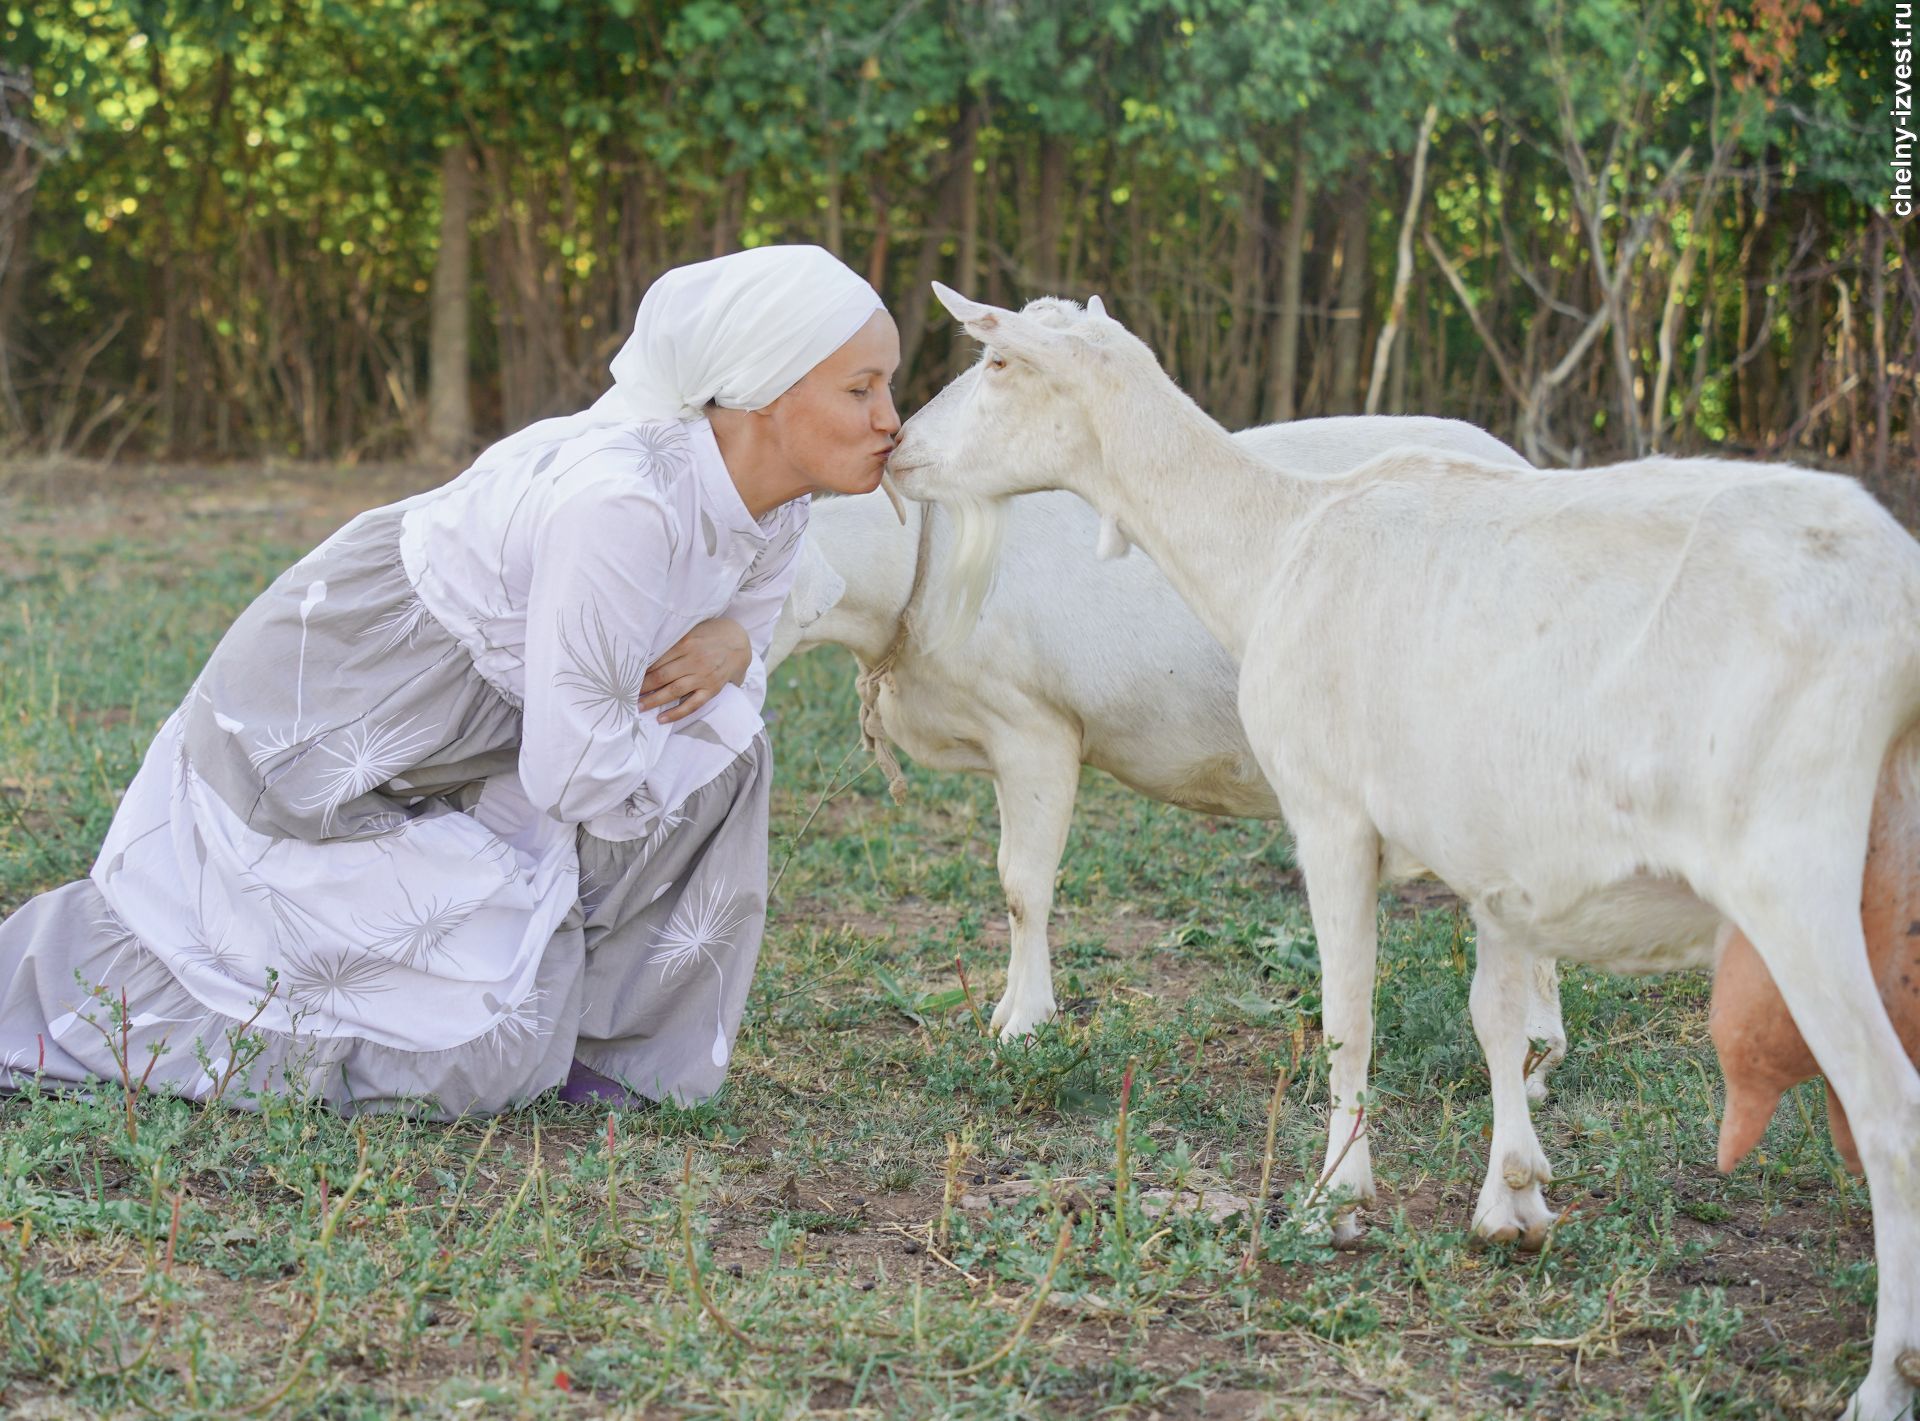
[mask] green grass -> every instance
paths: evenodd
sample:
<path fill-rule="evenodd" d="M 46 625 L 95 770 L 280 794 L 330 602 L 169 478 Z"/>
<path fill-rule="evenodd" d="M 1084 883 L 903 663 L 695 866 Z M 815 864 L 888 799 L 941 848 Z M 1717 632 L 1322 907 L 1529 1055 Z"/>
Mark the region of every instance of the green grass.
<path fill-rule="evenodd" d="M 0 1104 L 0 1407 L 30 1414 L 939 1416 L 1828 1416 L 1865 1369 L 1874 1288 L 1866 1194 L 1834 1163 L 1815 1086 L 1791 1096 L 1757 1156 L 1727 1180 L 1712 1171 L 1717 1092 L 1699 976 L 1636 980 L 1566 973 L 1570 1055 L 1538 1120 L 1568 1216 L 1539 1257 L 1470 1248 L 1466 1228 L 1492 1117 L 1465 1006 L 1472 931 L 1458 915 L 1385 898 L 1371 1146 L 1383 1196 L 1361 1249 L 1325 1250 L 1313 1191 L 1326 1108 L 1313 937 L 1274 827 L 1187 816 L 1088 774 L 1052 925 L 1065 1019 L 1009 1049 L 984 1041 L 962 993 L 955 958 L 983 1012 L 999 989 L 1006 945 L 987 783 L 910 768 L 911 800 L 897 809 L 856 752 L 849 661 L 823 652 L 783 667 L 771 700 L 778 767 L 771 861 L 784 870 L 729 1086 L 708 1105 L 607 1118 L 548 1102 L 506 1119 L 434 1127 L 381 1116 L 348 1122 L 283 1099 L 247 1115 L 146 1097 L 129 1118 L 117 1084 L 84 1099 L 29 1092 Z M 84 871 L 143 747 L 235 610 L 354 501 L 332 483 L 316 509 L 173 516 L 173 493 L 121 490 L 117 504 L 0 500 L 0 912 Z M 1248 1220 L 1149 1215 L 1146 1190 L 1195 1187 L 1257 1192 L 1270 1091 L 1297 1032 L 1305 1053 L 1279 1113 L 1272 1214 L 1250 1270 Z M 1131 1063 L 1125 1188 L 1115 1189 L 1121 1079 Z M 1066 1225 L 1048 1295 L 1032 1304 Z"/>

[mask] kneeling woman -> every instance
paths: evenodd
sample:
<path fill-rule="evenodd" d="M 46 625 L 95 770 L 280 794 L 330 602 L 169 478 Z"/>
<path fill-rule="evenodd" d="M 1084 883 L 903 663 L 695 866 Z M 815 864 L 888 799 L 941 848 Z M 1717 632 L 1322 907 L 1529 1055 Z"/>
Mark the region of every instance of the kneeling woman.
<path fill-rule="evenodd" d="M 585 413 L 539 423 L 492 447 L 449 485 L 358 517 L 281 577 L 241 614 L 156 740 L 119 808 L 90 878 L 41 895 L 0 925 L 0 1086 L 150 1074 L 150 1086 L 244 1105 L 261 1091 L 292 1091 L 349 1110 L 413 1107 L 442 1116 L 503 1110 L 559 1085 L 569 1098 L 706 1098 L 722 1083 L 764 929 L 769 751 L 760 717 L 766 649 L 790 581 L 812 491 L 863 492 L 877 487 L 899 423 L 887 387 L 898 358 L 898 334 L 871 287 L 819 247 L 764 248 L 668 272 L 648 292 L 607 394 Z"/>

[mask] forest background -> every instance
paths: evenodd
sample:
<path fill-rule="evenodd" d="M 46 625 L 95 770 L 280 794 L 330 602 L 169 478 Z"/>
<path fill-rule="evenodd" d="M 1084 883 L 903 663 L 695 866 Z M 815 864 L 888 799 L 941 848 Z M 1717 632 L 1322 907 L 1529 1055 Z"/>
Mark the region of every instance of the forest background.
<path fill-rule="evenodd" d="M 1681 450 L 1793 459 L 1860 474 L 1910 524 L 1920 518 L 1920 291 L 1912 224 L 1890 215 L 1896 4 L 1878 0 L 949 0 L 0 0 L 0 454 L 178 459 L 457 457 L 503 431 L 592 401 L 648 283 L 668 266 L 767 241 L 820 241 L 872 278 L 901 321 L 907 410 L 973 357 L 927 296 L 932 277 L 997 302 L 1099 291 L 1203 406 L 1228 425 L 1361 410 L 1447 414 L 1479 423 L 1551 465 Z"/>

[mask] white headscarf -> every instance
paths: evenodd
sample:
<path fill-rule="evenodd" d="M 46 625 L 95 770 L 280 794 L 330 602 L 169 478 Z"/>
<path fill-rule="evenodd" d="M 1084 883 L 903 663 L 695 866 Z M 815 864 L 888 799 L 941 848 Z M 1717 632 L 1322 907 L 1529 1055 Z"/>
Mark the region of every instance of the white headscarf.
<path fill-rule="evenodd" d="M 871 286 L 820 246 L 795 245 L 759 248 L 673 269 L 656 280 L 644 296 L 633 332 L 611 363 L 616 384 L 586 410 L 535 422 L 491 445 L 455 482 L 488 477 L 526 478 L 556 447 L 608 428 L 644 420 L 700 419 L 708 402 L 746 410 L 764 408 L 851 337 L 883 304 Z"/>
<path fill-rule="evenodd" d="M 808 244 L 757 248 L 670 270 L 652 284 L 641 303 L 632 335 L 610 363 L 615 385 L 595 409 L 616 405 L 628 418 L 696 420 L 710 401 L 726 408 L 753 410 L 767 406 L 854 335 L 884 304 L 871 286 L 825 249 Z"/>

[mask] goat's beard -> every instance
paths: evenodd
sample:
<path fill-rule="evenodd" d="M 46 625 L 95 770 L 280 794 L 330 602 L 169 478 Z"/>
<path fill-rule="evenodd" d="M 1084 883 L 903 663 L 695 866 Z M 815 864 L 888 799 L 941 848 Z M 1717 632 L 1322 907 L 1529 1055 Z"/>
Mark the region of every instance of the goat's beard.
<path fill-rule="evenodd" d="M 1007 522 L 1007 501 L 997 497 L 962 496 L 942 500 L 939 506 L 949 515 L 953 530 L 946 564 L 929 589 L 929 615 L 926 625 L 925 646 L 935 652 L 948 652 L 962 644 L 971 634 L 997 576 Z"/>

